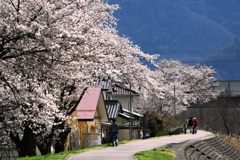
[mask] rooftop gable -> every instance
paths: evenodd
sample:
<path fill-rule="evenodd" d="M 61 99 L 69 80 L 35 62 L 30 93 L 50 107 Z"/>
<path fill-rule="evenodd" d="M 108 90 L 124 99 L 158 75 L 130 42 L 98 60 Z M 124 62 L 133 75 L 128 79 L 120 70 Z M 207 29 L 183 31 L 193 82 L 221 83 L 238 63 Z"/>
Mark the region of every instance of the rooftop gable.
<path fill-rule="evenodd" d="M 119 113 L 120 112 L 122 111 L 122 107 L 120 102 L 116 100 L 106 100 L 105 102 L 108 115 L 109 119 L 116 119 Z"/>
<path fill-rule="evenodd" d="M 77 116 L 79 120 L 84 120 L 88 119 L 89 120 L 93 120 L 96 112 L 99 100 L 100 97 L 101 99 L 101 88 L 99 87 L 95 87 L 87 89 L 78 105 L 77 106 Z"/>
<path fill-rule="evenodd" d="M 111 80 L 109 79 L 107 80 L 95 80 L 92 82 L 92 86 L 99 87 L 103 88 L 102 89 L 102 90 L 107 91 L 111 91 Z"/>

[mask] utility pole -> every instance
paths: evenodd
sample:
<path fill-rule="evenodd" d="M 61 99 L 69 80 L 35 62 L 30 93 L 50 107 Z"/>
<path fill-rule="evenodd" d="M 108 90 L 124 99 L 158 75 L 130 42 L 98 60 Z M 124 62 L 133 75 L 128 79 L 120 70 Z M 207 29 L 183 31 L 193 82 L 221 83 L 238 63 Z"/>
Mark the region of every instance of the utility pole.
<path fill-rule="evenodd" d="M 174 84 L 174 116 L 176 116 L 176 98 L 175 91 L 176 89 Z"/>
<path fill-rule="evenodd" d="M 132 116 L 132 97 L 131 86 L 131 82 L 129 82 L 130 88 L 130 99 L 129 104 L 130 102 L 129 107 L 129 109 Z M 130 130 L 129 131 L 130 139 L 132 139 L 132 118 L 130 118 Z M 130 115 L 130 117 L 131 117 L 131 116 Z"/>

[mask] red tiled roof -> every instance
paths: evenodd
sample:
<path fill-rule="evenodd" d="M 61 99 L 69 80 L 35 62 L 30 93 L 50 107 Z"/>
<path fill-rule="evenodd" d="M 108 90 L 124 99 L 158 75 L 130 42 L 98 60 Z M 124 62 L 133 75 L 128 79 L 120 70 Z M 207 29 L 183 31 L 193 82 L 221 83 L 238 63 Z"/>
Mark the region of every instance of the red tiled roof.
<path fill-rule="evenodd" d="M 99 87 L 95 87 L 93 88 L 89 88 L 85 93 L 82 98 L 77 107 L 77 115 L 78 119 L 82 120 L 89 119 L 94 119 L 95 112 L 97 108 L 98 102 L 101 92 L 101 88 Z"/>

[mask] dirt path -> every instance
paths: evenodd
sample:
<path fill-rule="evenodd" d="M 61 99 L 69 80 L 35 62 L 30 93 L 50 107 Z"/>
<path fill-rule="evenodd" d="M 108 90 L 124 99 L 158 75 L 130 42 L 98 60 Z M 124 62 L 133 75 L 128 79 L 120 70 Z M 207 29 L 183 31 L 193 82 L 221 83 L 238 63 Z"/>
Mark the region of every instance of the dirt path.
<path fill-rule="evenodd" d="M 177 135 L 171 136 L 166 136 L 157 138 L 153 138 L 142 140 L 138 140 L 124 144 L 120 145 L 117 147 L 109 147 L 104 149 L 98 150 L 93 150 L 78 154 L 73 155 L 67 158 L 69 160 L 134 160 L 133 155 L 138 152 L 146 150 L 149 150 L 154 148 L 163 146 L 174 143 L 179 143 L 190 140 L 202 140 L 214 137 L 214 134 L 204 131 L 198 131 L 198 134 L 194 135 L 188 134 Z"/>

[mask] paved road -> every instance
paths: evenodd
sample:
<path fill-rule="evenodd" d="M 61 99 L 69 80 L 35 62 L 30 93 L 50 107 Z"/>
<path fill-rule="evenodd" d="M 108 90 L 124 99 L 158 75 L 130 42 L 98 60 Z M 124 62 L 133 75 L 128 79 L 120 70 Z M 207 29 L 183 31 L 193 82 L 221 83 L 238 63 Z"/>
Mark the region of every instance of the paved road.
<path fill-rule="evenodd" d="M 187 134 L 186 135 L 182 134 L 183 135 L 166 136 L 157 138 L 153 138 L 142 140 L 138 140 L 124 144 L 120 145 L 117 147 L 109 147 L 104 149 L 98 150 L 93 150 L 78 154 L 70 156 L 67 160 L 134 160 L 133 155 L 138 152 L 151 149 L 158 147 L 159 147 L 174 143 L 179 143 L 190 140 L 202 140 L 214 137 L 212 133 L 204 131 L 197 131 L 199 132 L 195 135 Z"/>

